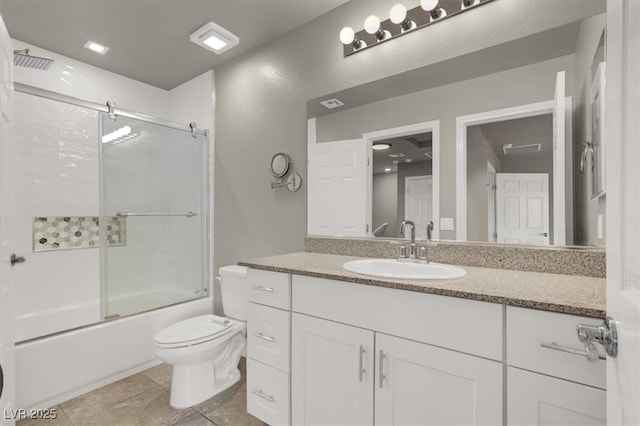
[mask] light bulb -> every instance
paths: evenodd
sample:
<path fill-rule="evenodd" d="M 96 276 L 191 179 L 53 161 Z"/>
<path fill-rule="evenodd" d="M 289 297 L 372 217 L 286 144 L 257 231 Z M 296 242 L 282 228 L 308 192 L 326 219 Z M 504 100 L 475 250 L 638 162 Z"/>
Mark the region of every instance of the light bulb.
<path fill-rule="evenodd" d="M 431 11 L 437 7 L 438 5 L 438 0 L 421 0 L 420 4 L 422 9 L 426 11 Z"/>
<path fill-rule="evenodd" d="M 367 17 L 364 23 L 365 31 L 370 34 L 376 34 L 380 28 L 380 20 L 378 17 L 374 15 L 369 15 L 371 16 Z"/>
<path fill-rule="evenodd" d="M 351 44 L 355 39 L 355 34 L 354 30 L 350 27 L 345 27 L 341 30 L 340 35 L 340 39 L 343 44 Z"/>
<path fill-rule="evenodd" d="M 390 20 L 395 24 L 400 24 L 405 21 L 407 15 L 407 11 L 405 6 L 401 4 L 396 4 L 391 8 L 390 13 Z"/>
<path fill-rule="evenodd" d="M 480 0 L 462 0 L 461 6 L 461 10 L 465 10 L 466 9 L 477 5 L 480 4 Z"/>

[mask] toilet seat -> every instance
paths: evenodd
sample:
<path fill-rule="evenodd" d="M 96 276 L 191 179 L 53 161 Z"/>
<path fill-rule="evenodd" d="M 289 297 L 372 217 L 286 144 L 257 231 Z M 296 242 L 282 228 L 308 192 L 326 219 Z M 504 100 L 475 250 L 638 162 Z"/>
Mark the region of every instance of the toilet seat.
<path fill-rule="evenodd" d="M 154 338 L 156 346 L 162 348 L 173 348 L 190 346 L 216 339 L 230 332 L 236 324 L 236 322 L 226 318 L 208 314 L 184 320 L 174 324 L 160 331 Z"/>

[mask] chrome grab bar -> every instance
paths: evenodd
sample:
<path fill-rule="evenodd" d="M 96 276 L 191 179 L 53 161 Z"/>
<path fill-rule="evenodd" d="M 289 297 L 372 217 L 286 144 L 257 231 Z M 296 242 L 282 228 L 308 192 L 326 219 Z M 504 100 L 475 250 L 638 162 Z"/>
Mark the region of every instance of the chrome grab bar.
<path fill-rule="evenodd" d="M 178 216 L 193 217 L 197 215 L 195 212 L 190 211 L 186 213 L 139 213 L 123 212 L 121 211 L 114 214 L 118 217 L 142 216 Z"/>
<path fill-rule="evenodd" d="M 558 345 L 558 344 L 554 342 L 550 343 L 542 342 L 541 341 L 540 346 L 544 348 L 558 351 L 568 353 L 575 355 L 587 357 L 591 361 L 592 358 L 595 359 L 595 354 L 590 354 L 585 350 L 580 350 Z M 598 359 L 602 360 L 606 360 L 606 357 L 598 354 Z M 595 348 L 592 349 L 595 350 Z"/>
<path fill-rule="evenodd" d="M 259 333 L 254 333 L 253 335 L 258 338 L 271 342 L 275 342 L 275 338 L 273 337 L 263 335 L 265 334 Z"/>
<path fill-rule="evenodd" d="M 261 390 L 253 390 L 253 392 L 252 393 L 261 398 L 266 400 L 271 403 L 274 402 L 274 396 L 272 395 L 267 395 Z"/>

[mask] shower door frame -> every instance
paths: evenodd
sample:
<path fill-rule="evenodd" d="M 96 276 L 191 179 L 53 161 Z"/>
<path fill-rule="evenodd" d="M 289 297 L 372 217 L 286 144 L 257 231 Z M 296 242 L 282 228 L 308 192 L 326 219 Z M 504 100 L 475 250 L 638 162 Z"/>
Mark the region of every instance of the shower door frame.
<path fill-rule="evenodd" d="M 212 150 L 210 132 L 206 129 L 198 129 L 195 122 L 186 125 L 140 113 L 128 111 L 115 107 L 115 103 L 110 101 L 101 104 L 18 82 L 14 82 L 14 91 L 65 103 L 97 111 L 115 117 L 123 117 L 188 133 L 197 136 L 202 136 L 206 138 L 205 142 L 203 160 L 203 177 L 202 220 L 205 236 L 203 244 L 203 266 L 204 283 L 203 294 L 200 298 L 196 298 L 159 307 L 135 313 L 130 315 L 134 315 L 159 309 L 177 304 L 186 303 L 206 297 L 213 298 L 213 277 L 211 263 L 211 259 L 213 251 L 212 237 L 213 227 L 213 211 L 212 192 L 213 184 L 211 180 L 213 163 L 211 156 Z M 106 321 L 105 315 L 106 311 L 106 290 L 105 269 L 103 252 L 106 248 L 106 239 L 101 238 L 99 247 L 101 251 L 100 262 L 100 290 L 101 298 L 100 303 L 101 309 L 100 314 L 101 322 Z M 102 119 L 99 115 L 98 122 L 98 134 L 102 136 Z M 100 187 L 103 181 L 103 167 L 98 168 Z M 101 140 L 96 140 L 100 148 L 100 157 L 99 164 L 102 165 L 102 145 Z M 99 210 L 102 214 L 103 194 L 99 193 L 100 203 Z M 103 225 L 105 221 L 100 220 L 100 234 L 104 235 Z M 116 318 L 123 318 L 129 315 L 123 315 Z M 85 324 L 89 326 L 93 324 Z"/>

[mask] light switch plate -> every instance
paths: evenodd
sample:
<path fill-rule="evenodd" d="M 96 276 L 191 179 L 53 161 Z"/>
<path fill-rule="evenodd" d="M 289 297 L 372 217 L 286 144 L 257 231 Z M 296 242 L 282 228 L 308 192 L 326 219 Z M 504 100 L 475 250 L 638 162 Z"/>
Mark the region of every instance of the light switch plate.
<path fill-rule="evenodd" d="M 450 231 L 454 230 L 454 219 L 452 218 L 441 218 L 440 221 L 440 230 L 445 231 Z"/>
<path fill-rule="evenodd" d="M 603 218 L 602 214 L 599 214 L 597 217 L 597 238 L 599 239 L 603 239 Z"/>

